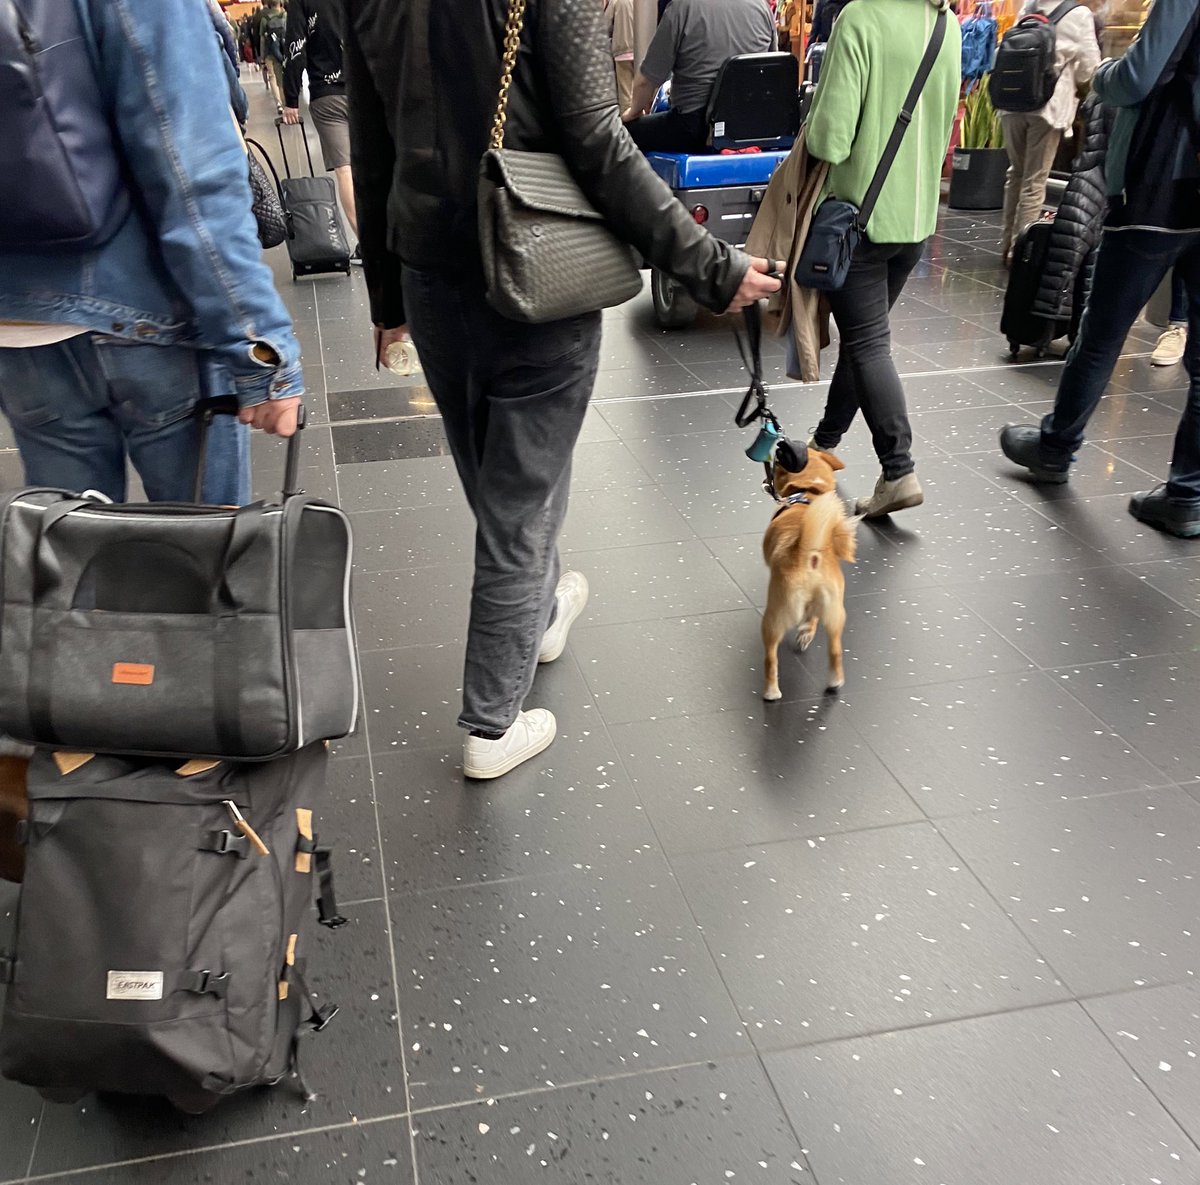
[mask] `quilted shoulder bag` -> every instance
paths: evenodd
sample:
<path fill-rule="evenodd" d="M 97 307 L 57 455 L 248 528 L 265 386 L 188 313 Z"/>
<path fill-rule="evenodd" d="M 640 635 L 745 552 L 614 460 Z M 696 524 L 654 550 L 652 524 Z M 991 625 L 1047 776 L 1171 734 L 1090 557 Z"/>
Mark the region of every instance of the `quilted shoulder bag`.
<path fill-rule="evenodd" d="M 877 167 L 860 206 L 832 196 L 826 197 L 815 212 L 795 273 L 797 286 L 836 292 L 843 287 L 856 248 L 864 235 L 872 213 L 903 141 L 917 104 L 935 64 L 946 34 L 947 11 L 943 10 L 938 14 L 930 40 Z"/>
<path fill-rule="evenodd" d="M 252 208 L 256 221 L 259 238 L 262 246 L 268 249 L 279 245 L 289 237 L 286 217 L 279 195 L 279 179 L 273 164 L 263 148 L 257 141 L 247 138 L 246 142 L 252 200 Z M 255 154 L 256 149 L 270 171 L 270 178 Z"/>
<path fill-rule="evenodd" d="M 623 303 L 641 292 L 642 283 L 634 250 L 615 236 L 579 188 L 563 159 L 555 154 L 505 149 L 504 144 L 509 96 L 525 21 L 526 0 L 510 0 L 504 44 L 502 79 L 489 149 L 483 158 L 479 188 L 480 243 L 488 302 L 499 314 L 522 323 L 554 322 Z"/>

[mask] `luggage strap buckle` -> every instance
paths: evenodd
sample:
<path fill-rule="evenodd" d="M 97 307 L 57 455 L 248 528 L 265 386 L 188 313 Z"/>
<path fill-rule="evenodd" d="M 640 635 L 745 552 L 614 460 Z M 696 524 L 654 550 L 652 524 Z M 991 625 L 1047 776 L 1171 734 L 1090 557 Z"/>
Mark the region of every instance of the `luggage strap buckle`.
<path fill-rule="evenodd" d="M 241 859 L 249 858 L 249 840 L 243 835 L 227 830 L 223 830 L 209 833 L 199 846 L 199 850 L 211 852 L 221 855 L 234 855 Z"/>
<path fill-rule="evenodd" d="M 220 999 L 225 999 L 227 995 L 230 976 L 229 972 L 221 973 L 215 973 L 210 970 L 187 972 L 181 975 L 179 985 L 181 989 L 197 995 L 211 994 Z"/>

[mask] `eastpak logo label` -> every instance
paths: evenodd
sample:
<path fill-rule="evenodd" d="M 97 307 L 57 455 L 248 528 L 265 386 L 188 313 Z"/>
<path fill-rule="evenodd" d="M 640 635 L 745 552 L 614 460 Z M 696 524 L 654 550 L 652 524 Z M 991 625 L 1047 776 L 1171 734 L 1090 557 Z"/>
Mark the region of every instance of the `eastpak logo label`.
<path fill-rule="evenodd" d="M 137 1001 L 155 1001 L 163 998 L 164 972 L 132 971 L 109 971 L 107 975 L 107 989 L 106 998 L 110 1000 Z"/>

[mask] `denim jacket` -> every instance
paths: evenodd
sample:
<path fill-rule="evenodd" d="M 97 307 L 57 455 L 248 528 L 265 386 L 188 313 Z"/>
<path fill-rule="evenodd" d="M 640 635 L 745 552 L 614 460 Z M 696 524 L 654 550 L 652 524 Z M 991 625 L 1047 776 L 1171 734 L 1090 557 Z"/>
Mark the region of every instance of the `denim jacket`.
<path fill-rule="evenodd" d="M 243 406 L 303 393 L 299 346 L 269 268 L 263 263 L 252 210 L 246 154 L 233 121 L 225 72 L 204 0 L 69 0 L 78 7 L 133 198 L 131 212 L 115 235 L 100 247 L 82 252 L 0 253 L 0 320 L 78 325 L 99 333 L 150 343 L 186 345 L 208 353 L 213 393 L 236 393 Z M 263 362 L 261 344 L 280 362 Z"/>

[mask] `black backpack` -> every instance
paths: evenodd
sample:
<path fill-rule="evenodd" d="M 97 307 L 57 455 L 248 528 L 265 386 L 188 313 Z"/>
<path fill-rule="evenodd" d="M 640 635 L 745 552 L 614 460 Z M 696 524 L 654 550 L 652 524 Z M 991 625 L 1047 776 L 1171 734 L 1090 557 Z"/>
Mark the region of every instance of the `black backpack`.
<path fill-rule="evenodd" d="M 322 924 L 340 926 L 327 857 L 313 832 L 313 810 L 323 791 L 328 756 L 324 743 L 267 763 L 180 762 L 39 752 L 29 765 L 25 874 L 18 905 L 15 947 L 0 954 L 0 983 L 8 984 L 0 1036 L 0 1072 L 56 1101 L 72 1101 L 90 1090 L 165 1096 L 186 1112 L 202 1112 L 230 1093 L 293 1076 L 299 1086 L 297 1043 L 303 1033 L 325 1027 L 337 1009 L 327 1001 L 316 1002 L 306 985 L 304 956 L 311 940 L 303 922 L 318 884 Z"/>
<path fill-rule="evenodd" d="M 0 112 L 4 112 L 4 130 L 0 143 L 0 251 L 82 250 L 100 245 L 113 235 L 128 214 L 130 204 L 104 101 L 75 0 L 0 0 Z"/>
<path fill-rule="evenodd" d="M 999 45 L 989 82 L 989 93 L 993 106 L 999 111 L 1009 113 L 1033 112 L 1042 109 L 1053 96 L 1060 74 L 1056 58 L 1056 26 L 1065 16 L 1079 5 L 1073 0 L 1064 0 L 1047 16 L 1037 12 L 1025 16 L 1006 32 Z"/>
<path fill-rule="evenodd" d="M 286 15 L 280 10 L 263 15 L 263 44 L 262 49 L 265 56 L 273 58 L 281 63 L 286 60 Z"/>

